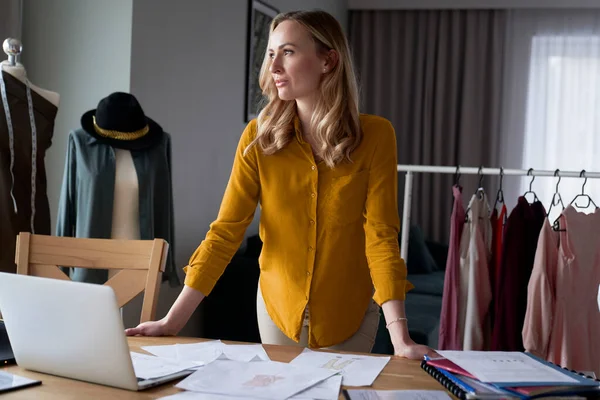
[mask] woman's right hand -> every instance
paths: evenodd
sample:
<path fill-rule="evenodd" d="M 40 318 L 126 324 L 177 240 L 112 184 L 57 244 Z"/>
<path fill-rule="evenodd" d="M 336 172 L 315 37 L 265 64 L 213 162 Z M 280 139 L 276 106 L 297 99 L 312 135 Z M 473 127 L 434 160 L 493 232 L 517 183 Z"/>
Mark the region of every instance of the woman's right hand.
<path fill-rule="evenodd" d="M 150 321 L 139 324 L 137 327 L 124 330 L 127 336 L 134 336 L 138 335 L 145 336 L 173 336 L 178 334 L 183 328 L 196 308 L 205 297 L 201 292 L 186 285 L 184 287 L 173 305 L 165 317 L 157 321 Z"/>
<path fill-rule="evenodd" d="M 128 336 L 134 336 L 138 335 L 143 336 L 169 336 L 174 334 L 169 331 L 166 321 L 163 319 L 156 321 L 150 321 L 139 324 L 136 328 L 130 328 L 125 330 L 125 334 Z"/>

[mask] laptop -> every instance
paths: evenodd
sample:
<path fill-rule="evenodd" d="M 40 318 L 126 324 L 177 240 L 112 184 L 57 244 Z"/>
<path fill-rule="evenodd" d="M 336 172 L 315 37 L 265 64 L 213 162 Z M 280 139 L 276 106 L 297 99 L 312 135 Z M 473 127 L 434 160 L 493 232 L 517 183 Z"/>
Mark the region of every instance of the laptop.
<path fill-rule="evenodd" d="M 5 273 L 0 273 L 0 307 L 17 365 L 25 369 L 134 391 L 142 390 L 190 375 L 194 370 L 186 370 L 158 378 L 148 379 L 136 378 L 120 312 L 114 290 L 109 286 Z"/>
<path fill-rule="evenodd" d="M 14 355 L 13 353 L 5 326 L 4 321 L 0 318 L 0 367 L 15 363 Z"/>

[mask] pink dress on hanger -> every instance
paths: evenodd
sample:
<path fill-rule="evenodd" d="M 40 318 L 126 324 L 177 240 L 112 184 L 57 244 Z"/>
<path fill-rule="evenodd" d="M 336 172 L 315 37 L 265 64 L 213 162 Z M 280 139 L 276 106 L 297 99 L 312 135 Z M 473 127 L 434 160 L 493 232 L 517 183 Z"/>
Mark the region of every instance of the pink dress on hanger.
<path fill-rule="evenodd" d="M 453 190 L 454 202 L 451 218 L 451 227 L 448 253 L 445 274 L 440 321 L 438 349 L 443 350 L 462 350 L 463 340 L 462 330 L 459 330 L 458 321 L 459 276 L 460 262 L 460 242 L 465 221 L 465 211 L 462 198 L 462 187 L 454 185 L 452 189 Z"/>
<path fill-rule="evenodd" d="M 588 215 L 577 211 L 572 206 L 568 206 L 560 217 L 560 228 L 565 231 L 554 231 L 547 218 L 540 234 L 534 265 L 528 288 L 527 309 L 522 333 L 525 350 L 564 367 L 580 371 L 593 371 L 596 375 L 600 375 L 600 313 L 597 302 L 598 289 L 600 282 L 600 210 Z"/>

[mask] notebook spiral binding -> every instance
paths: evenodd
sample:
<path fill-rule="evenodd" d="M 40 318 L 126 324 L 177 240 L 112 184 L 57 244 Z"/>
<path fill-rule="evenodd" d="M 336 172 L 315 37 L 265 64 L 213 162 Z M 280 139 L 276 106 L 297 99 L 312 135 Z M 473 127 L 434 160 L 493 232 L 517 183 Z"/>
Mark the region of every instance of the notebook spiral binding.
<path fill-rule="evenodd" d="M 562 369 L 566 370 L 570 372 L 581 376 L 594 381 L 596 382 L 600 382 L 600 379 L 598 378 L 594 378 L 583 373 L 579 372 L 575 370 L 570 369 L 549 361 L 546 361 L 546 362 Z"/>
<path fill-rule="evenodd" d="M 430 375 L 440 383 L 452 394 L 461 400 L 466 400 L 467 392 L 462 389 L 459 385 L 454 382 L 449 378 L 443 374 L 435 367 L 427 364 L 426 360 L 421 360 L 421 368 L 423 369 Z"/>

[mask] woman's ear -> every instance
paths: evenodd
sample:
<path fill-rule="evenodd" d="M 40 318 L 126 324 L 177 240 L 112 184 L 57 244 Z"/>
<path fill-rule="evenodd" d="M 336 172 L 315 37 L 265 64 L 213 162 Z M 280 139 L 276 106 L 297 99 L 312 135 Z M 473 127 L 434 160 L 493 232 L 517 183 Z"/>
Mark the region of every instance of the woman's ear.
<path fill-rule="evenodd" d="M 326 73 L 331 71 L 337 64 L 339 60 L 339 56 L 336 50 L 332 49 L 326 53 L 324 61 L 323 69 L 323 73 Z"/>

